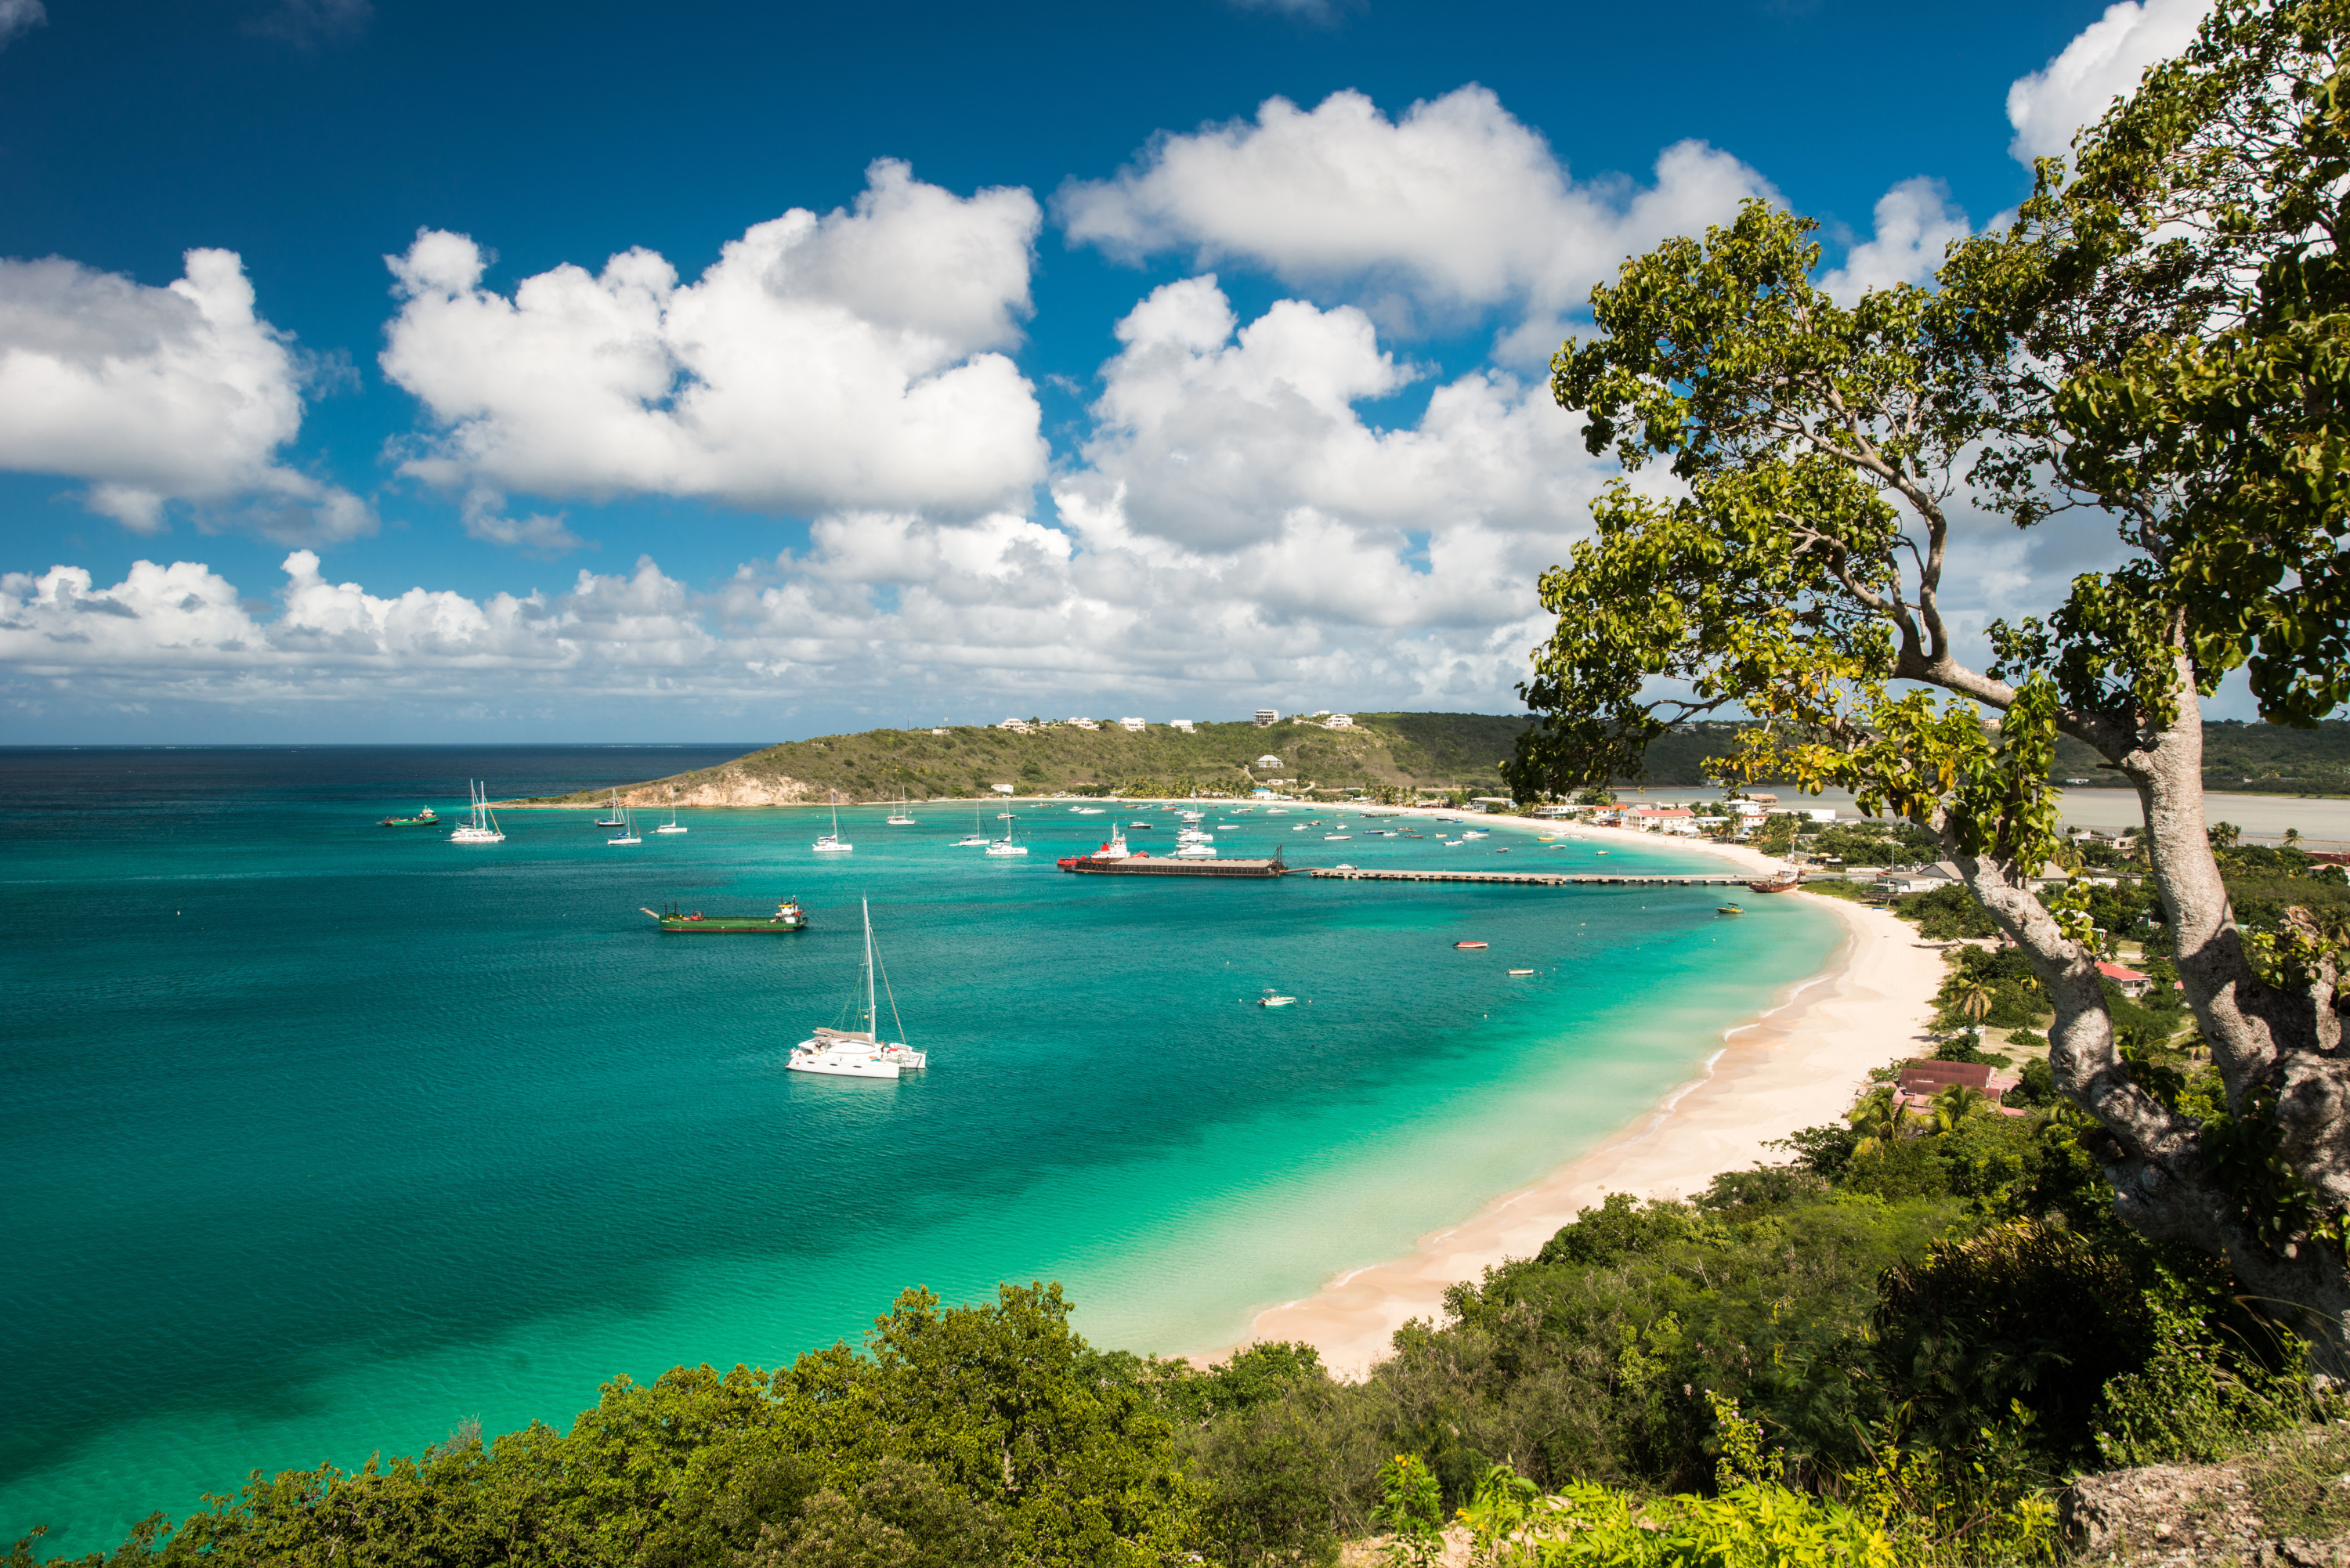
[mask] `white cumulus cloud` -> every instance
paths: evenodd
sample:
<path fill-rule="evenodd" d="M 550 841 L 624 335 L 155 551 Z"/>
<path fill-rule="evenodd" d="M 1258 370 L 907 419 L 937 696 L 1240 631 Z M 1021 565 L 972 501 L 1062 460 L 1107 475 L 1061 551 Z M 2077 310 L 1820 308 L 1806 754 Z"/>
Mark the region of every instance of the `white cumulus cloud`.
<path fill-rule="evenodd" d="M 2009 151 L 2021 161 L 2067 155 L 2075 131 L 2101 119 L 2115 99 L 2134 92 L 2147 67 L 2183 51 L 2211 8 L 2211 0 L 2118 0 L 2043 68 L 2013 82 L 2007 96 L 2007 116 L 2015 133 Z"/>
<path fill-rule="evenodd" d="M 0 261 L 0 468 L 66 476 L 88 482 L 87 504 L 140 532 L 158 531 L 172 500 L 197 503 L 213 525 L 242 526 L 284 541 L 334 542 L 374 531 L 374 513 L 357 496 L 276 462 L 278 452 L 298 433 L 303 410 L 303 370 L 287 337 L 255 314 L 255 295 L 235 252 L 199 248 L 186 253 L 182 277 L 160 289 L 61 259 Z"/>
<path fill-rule="evenodd" d="M 1867 290 L 1900 283 L 1925 285 L 1940 266 L 1947 244 L 1968 237 L 1972 231 L 1964 213 L 1950 202 L 1946 187 L 1939 181 L 1919 176 L 1897 184 L 1876 202 L 1874 235 L 1848 249 L 1843 266 L 1821 278 L 1821 287 L 1847 306 Z"/>
<path fill-rule="evenodd" d="M 1026 191 L 989 189 L 966 199 L 914 180 L 903 163 L 882 161 L 853 211 L 793 212 L 749 229 L 694 283 L 681 285 L 665 258 L 639 248 L 611 257 L 598 275 L 569 265 L 523 280 L 509 297 L 481 286 L 485 257 L 470 237 L 428 231 L 390 265 L 401 301 L 380 360 L 388 377 L 420 398 L 443 430 L 403 471 L 449 487 L 598 497 L 633 493 L 702 497 L 754 510 L 807 514 L 863 506 L 974 514 L 1022 501 L 1045 472 L 1046 452 L 1033 389 L 1001 349 L 1017 343 L 1028 308 L 1031 252 L 1041 214 Z"/>
<path fill-rule="evenodd" d="M 1111 180 L 1068 184 L 1055 201 L 1069 238 L 1128 260 L 1171 252 L 1261 265 L 1292 286 L 1352 286 L 1387 320 L 1413 310 L 1449 313 L 1506 306 L 1546 323 L 1580 306 L 1592 284 L 1613 275 L 1620 261 L 1663 238 L 1729 218 L 1742 198 L 1770 192 L 1762 177 L 1734 157 L 1690 140 L 1666 149 L 1646 186 L 1617 176 L 1577 182 L 1539 134 L 1510 114 L 1490 89 L 1472 85 L 1411 107 L 1392 121 L 1362 92 L 1336 92 L 1309 112 L 1279 97 L 1265 101 L 1255 119 L 1157 139 L 1137 162 Z"/>

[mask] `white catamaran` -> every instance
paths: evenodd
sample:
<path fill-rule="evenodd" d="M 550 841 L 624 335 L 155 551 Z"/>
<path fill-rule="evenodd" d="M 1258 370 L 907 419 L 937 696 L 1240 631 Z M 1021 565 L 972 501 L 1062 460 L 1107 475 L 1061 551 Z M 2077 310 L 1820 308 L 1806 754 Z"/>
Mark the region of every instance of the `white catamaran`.
<path fill-rule="evenodd" d="M 911 1049 L 901 1042 L 883 1041 L 879 1034 L 875 978 L 877 969 L 868 903 L 859 899 L 864 919 L 865 1028 L 859 1032 L 820 1028 L 793 1049 L 785 1064 L 788 1070 L 813 1074 L 895 1079 L 903 1072 L 926 1068 L 927 1052 Z M 893 1024 L 900 1034 L 904 1032 L 892 998 Z"/>
<path fill-rule="evenodd" d="M 480 782 L 468 780 L 471 803 L 471 822 L 455 829 L 450 836 L 450 842 L 463 844 L 490 844 L 503 842 L 504 836 L 487 805 L 485 789 Z"/>

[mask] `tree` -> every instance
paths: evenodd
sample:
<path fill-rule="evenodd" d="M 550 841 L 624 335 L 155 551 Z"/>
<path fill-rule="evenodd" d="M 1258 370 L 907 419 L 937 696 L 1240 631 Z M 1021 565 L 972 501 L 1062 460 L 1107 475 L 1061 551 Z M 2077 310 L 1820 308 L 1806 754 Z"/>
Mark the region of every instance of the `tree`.
<path fill-rule="evenodd" d="M 1910 1113 L 1899 1089 L 1885 1085 L 1870 1092 L 1848 1113 L 1847 1119 L 1859 1137 L 1852 1148 L 1855 1156 L 1884 1152 L 1901 1136 L 1909 1124 Z"/>
<path fill-rule="evenodd" d="M 1596 535 L 1542 578 L 1543 601 L 1560 619 L 1521 693 L 1539 714 L 1507 776 L 1527 796 L 1636 774 L 1646 742 L 1680 720 L 1741 711 L 1753 720 L 1721 771 L 1853 787 L 1861 802 L 1929 828 L 1996 924 L 2029 956 L 2053 1009 L 2051 1068 L 2062 1091 L 2098 1123 L 2087 1136 L 2126 1220 L 2145 1234 L 2225 1255 L 2252 1295 L 2298 1310 L 2331 1370 L 2349 1372 L 2350 1288 L 2341 1241 L 2350 1201 L 2350 1061 L 2337 1061 L 2336 943 L 2307 919 L 2268 936 L 2239 929 L 2202 820 L 2200 701 L 2241 667 L 2267 721 L 2309 726 L 2350 697 L 2350 266 L 2336 260 L 2350 157 L 2350 0 L 2220 0 L 2191 46 L 2075 142 L 2076 176 L 2050 161 L 2013 227 L 1952 246 L 1931 291 L 1897 285 L 1842 304 L 1811 281 L 1820 260 L 1809 221 L 1751 202 L 1732 223 L 1632 258 L 1592 299 L 1601 337 L 1565 345 L 1553 362 L 1555 400 L 1584 414 L 1590 450 L 1615 449 L 1628 473 L 1594 504 Z M 2226 1086 L 2226 1114 L 2200 1121 L 2148 1093 L 2116 1051 L 2085 888 L 2036 895 L 2027 884 L 2047 860 L 2069 861 L 2048 776 L 2060 733 L 2089 744 L 2140 796 L 2147 865 L 2175 939 L 2178 971 Z M 1991 660 L 1966 661 L 1944 611 L 1944 584 L 1967 570 L 1967 508 L 2038 528 L 2063 513 L 2102 514 L 2118 531 L 2116 566 L 2080 576 L 2051 615 L 1990 628 Z M 1638 472 L 1654 462 L 1679 483 L 1641 489 Z"/>

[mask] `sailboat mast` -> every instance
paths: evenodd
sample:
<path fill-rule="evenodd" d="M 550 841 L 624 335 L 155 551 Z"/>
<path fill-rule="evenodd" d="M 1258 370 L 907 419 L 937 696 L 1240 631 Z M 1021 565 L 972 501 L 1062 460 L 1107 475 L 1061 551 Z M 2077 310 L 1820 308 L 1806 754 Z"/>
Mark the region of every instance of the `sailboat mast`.
<path fill-rule="evenodd" d="M 874 985 L 874 963 L 869 913 L 869 900 L 859 898 L 864 925 L 865 950 L 865 974 L 868 991 L 868 1037 L 878 1041 L 878 1019 Z"/>

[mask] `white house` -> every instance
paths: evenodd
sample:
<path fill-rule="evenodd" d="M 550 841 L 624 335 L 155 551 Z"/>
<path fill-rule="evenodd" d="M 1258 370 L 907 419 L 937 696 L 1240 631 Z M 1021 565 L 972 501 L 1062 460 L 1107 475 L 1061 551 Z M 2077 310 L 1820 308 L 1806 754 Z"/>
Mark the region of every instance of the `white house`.
<path fill-rule="evenodd" d="M 1123 730 L 1133 732 L 1143 732 L 1146 728 L 1146 721 L 1139 717 L 1120 718 L 1118 722 Z"/>
<path fill-rule="evenodd" d="M 1063 722 L 1068 726 L 1094 732 L 1099 728 L 1099 724 L 1090 718 L 1072 717 Z"/>
<path fill-rule="evenodd" d="M 1009 784 L 998 784 L 992 786 L 993 792 L 1001 794 L 1009 795 L 1014 794 L 1015 786 Z"/>
<path fill-rule="evenodd" d="M 1326 722 L 1326 728 L 1334 729 L 1346 729 L 1354 727 L 1354 722 L 1350 715 L 1340 713 L 1336 713 L 1329 716 Z"/>
<path fill-rule="evenodd" d="M 1024 733 L 1034 732 L 1034 727 L 1025 721 L 1015 718 L 1008 718 L 999 723 L 996 727 L 1015 732 Z"/>
<path fill-rule="evenodd" d="M 1278 755 L 1265 754 L 1256 759 L 1254 766 L 1278 768 L 1283 765 L 1283 761 Z"/>
<path fill-rule="evenodd" d="M 1189 719 L 1177 719 L 1168 721 L 1169 727 L 1185 733 L 1196 733 L 1195 722 Z"/>
<path fill-rule="evenodd" d="M 1254 711 L 1254 722 L 1259 727 L 1269 727 L 1280 722 L 1281 714 L 1277 709 L 1263 708 Z"/>

